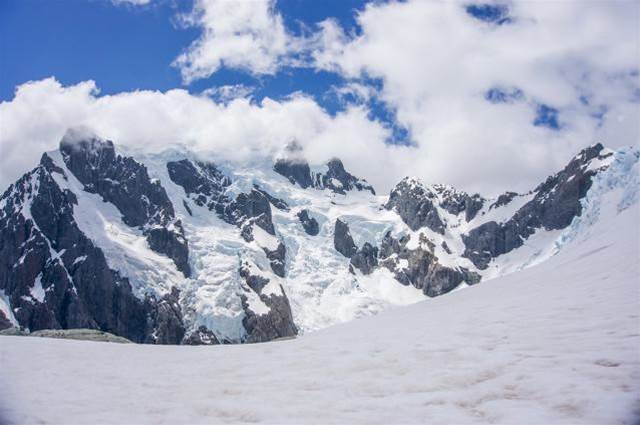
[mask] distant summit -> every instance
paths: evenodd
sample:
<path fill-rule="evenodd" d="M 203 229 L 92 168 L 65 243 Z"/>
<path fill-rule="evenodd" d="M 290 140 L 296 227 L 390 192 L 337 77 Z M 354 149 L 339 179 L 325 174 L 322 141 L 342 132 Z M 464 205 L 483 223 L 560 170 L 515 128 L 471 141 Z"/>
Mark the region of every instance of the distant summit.
<path fill-rule="evenodd" d="M 139 158 L 121 153 L 116 145 L 82 128 L 68 130 L 57 150 L 43 154 L 40 164 L 11 185 L 0 198 L 0 328 L 17 327 L 30 330 L 87 328 L 108 332 L 136 342 L 162 344 L 204 344 L 257 342 L 292 336 L 397 305 L 440 295 L 541 261 L 559 250 L 559 238 L 575 233 L 595 180 L 605 178 L 611 166 L 621 174 L 619 162 L 635 167 L 640 154 L 626 151 L 613 152 L 596 143 L 580 152 L 564 168 L 527 193 L 507 192 L 493 199 L 466 193 L 447 185 L 430 185 L 413 178 L 402 179 L 387 196 L 377 196 L 371 185 L 347 171 L 339 158 L 333 158 L 320 168 L 310 167 L 299 144 L 292 141 L 274 163 L 261 168 L 244 168 L 237 164 L 203 162 L 186 150 L 175 151 L 170 158 L 159 154 Z"/>

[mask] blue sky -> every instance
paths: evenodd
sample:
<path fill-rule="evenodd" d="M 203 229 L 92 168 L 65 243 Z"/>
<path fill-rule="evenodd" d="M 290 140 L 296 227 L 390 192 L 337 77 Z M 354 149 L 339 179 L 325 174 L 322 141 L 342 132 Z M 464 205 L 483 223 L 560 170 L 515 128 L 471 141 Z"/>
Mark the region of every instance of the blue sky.
<path fill-rule="evenodd" d="M 465 2 L 329 0 L 0 0 L 0 182 L 3 186 L 35 162 L 41 151 L 54 148 L 67 127 L 85 125 L 118 143 L 157 150 L 168 144 L 179 143 L 224 157 L 274 156 L 292 139 L 300 141 L 310 162 L 319 163 L 332 156 L 340 156 L 350 168 L 379 186 L 407 175 L 458 185 L 469 190 L 492 190 L 509 180 L 512 189 L 526 190 L 552 172 L 586 145 L 600 141 L 612 147 L 638 143 L 640 114 L 639 2 L 537 2 L 510 0 L 469 0 Z"/>
<path fill-rule="evenodd" d="M 170 22 L 176 10 L 167 3 L 145 8 L 117 7 L 107 1 L 66 0 L 62 1 L 10 0 L 0 2 L 0 50 L 2 57 L 0 96 L 3 100 L 12 98 L 15 86 L 29 80 L 36 80 L 55 75 L 63 84 L 73 84 L 89 79 L 95 80 L 105 94 L 137 89 L 157 89 L 164 90 L 180 85 L 180 74 L 168 66 L 181 49 L 198 35 L 196 28 L 177 30 Z"/>
<path fill-rule="evenodd" d="M 65 0 L 61 2 L 36 0 L 6 0 L 0 3 L 0 61 L 4 64 L 0 69 L 0 101 L 13 99 L 15 87 L 24 82 L 54 76 L 63 84 L 68 85 L 91 79 L 96 82 L 102 94 L 109 94 L 144 89 L 165 91 L 180 86 L 195 94 L 216 86 L 243 85 L 252 87 L 252 97 L 257 100 L 267 97 L 279 99 L 299 90 L 309 94 L 331 114 L 344 109 L 344 104 L 332 93 L 331 88 L 344 83 L 344 79 L 338 74 L 315 69 L 289 67 L 274 75 L 253 75 L 245 71 L 225 68 L 219 70 L 211 76 L 186 84 L 181 79 L 179 70 L 170 65 L 180 52 L 197 38 L 200 32 L 197 28 L 181 26 L 175 17 L 192 9 L 193 0 L 178 1 L 164 0 L 142 6 L 133 6 L 126 3 L 114 5 L 110 0 Z M 328 18 L 336 19 L 346 31 L 357 34 L 359 30 L 355 17 L 366 5 L 366 0 L 278 0 L 277 5 L 287 29 L 296 35 Z M 370 116 L 385 123 L 392 131 L 391 143 L 411 143 L 407 129 L 395 122 L 393 109 L 380 102 L 369 102 Z"/>
<path fill-rule="evenodd" d="M 265 96 L 277 98 L 298 90 L 318 95 L 318 100 L 323 100 L 322 94 L 342 80 L 338 75 L 310 69 L 286 69 L 278 75 L 254 77 L 246 72 L 223 68 L 212 76 L 186 85 L 182 84 L 179 70 L 170 65 L 182 50 L 197 38 L 200 32 L 198 28 L 188 28 L 176 23 L 175 15 L 190 11 L 194 4 L 191 0 L 177 1 L 164 0 L 140 7 L 131 6 L 127 4 L 115 5 L 109 0 L 70 0 L 54 1 L 32 0 L 3 0 L 0 4 L 0 49 L 2 65 L 0 69 L 0 100 L 11 100 L 17 85 L 28 81 L 54 76 L 66 86 L 90 79 L 96 81 L 102 93 L 109 94 L 140 89 L 155 89 L 164 91 L 176 87 L 184 87 L 195 93 L 214 86 L 233 84 L 243 84 L 259 87 L 255 94 L 259 98 Z M 286 26 L 292 33 L 300 33 L 302 25 L 311 26 L 329 17 L 336 18 L 347 30 L 357 30 L 354 11 L 364 8 L 364 0 L 325 0 L 321 1 L 279 0 L 277 5 Z"/>

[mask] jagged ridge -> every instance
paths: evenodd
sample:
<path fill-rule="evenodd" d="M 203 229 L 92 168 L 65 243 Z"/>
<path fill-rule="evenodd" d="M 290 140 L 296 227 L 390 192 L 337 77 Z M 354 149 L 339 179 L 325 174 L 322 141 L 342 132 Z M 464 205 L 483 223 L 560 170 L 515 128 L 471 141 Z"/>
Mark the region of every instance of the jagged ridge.
<path fill-rule="evenodd" d="M 295 147 L 269 167 L 243 170 L 232 164 L 218 165 L 183 152 L 147 157 L 117 153 L 113 143 L 93 137 L 62 139 L 59 151 L 44 155 L 39 166 L 12 185 L 0 199 L 0 327 L 17 326 L 29 329 L 92 328 L 120 335 L 137 342 L 207 344 L 226 342 L 257 342 L 296 335 L 299 329 L 309 330 L 385 308 L 388 304 L 413 302 L 423 295 L 434 297 L 501 272 L 500 263 L 532 236 L 568 227 L 582 212 L 582 203 L 596 175 L 607 168 L 614 154 L 598 144 L 581 151 L 564 169 L 527 194 L 508 192 L 494 199 L 465 193 L 445 185 L 426 185 L 416 179 L 404 178 L 387 197 L 376 196 L 371 185 L 347 172 L 337 158 L 328 162 L 324 171 L 314 171 Z M 87 220 L 87 205 L 95 205 L 95 195 L 120 215 L 102 212 L 104 229 L 96 232 L 97 219 Z M 384 289 L 391 278 L 397 283 L 391 290 Z"/>

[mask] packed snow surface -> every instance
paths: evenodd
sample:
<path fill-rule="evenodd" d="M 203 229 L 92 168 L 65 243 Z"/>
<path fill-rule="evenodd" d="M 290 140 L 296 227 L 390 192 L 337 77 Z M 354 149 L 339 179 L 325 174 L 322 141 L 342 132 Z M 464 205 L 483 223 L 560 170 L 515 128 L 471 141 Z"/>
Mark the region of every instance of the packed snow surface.
<path fill-rule="evenodd" d="M 639 214 L 638 204 L 620 203 L 630 194 L 620 191 L 618 201 L 606 200 L 613 208 L 599 208 L 598 219 L 577 223 L 583 230 L 562 239 L 564 248 L 545 262 L 467 289 L 328 328 L 291 340 L 251 345 L 193 346 L 128 345 L 21 337 L 0 337 L 1 419 L 13 423 L 399 423 L 638 424 L 640 403 Z"/>

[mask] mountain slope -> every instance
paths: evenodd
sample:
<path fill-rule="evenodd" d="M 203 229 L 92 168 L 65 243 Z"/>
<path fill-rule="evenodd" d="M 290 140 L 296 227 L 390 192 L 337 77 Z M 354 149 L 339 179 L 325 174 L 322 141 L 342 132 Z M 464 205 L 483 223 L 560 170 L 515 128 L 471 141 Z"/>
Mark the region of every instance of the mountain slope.
<path fill-rule="evenodd" d="M 164 344 L 197 344 L 259 342 L 303 333 L 439 295 L 518 270 L 547 259 L 562 247 L 556 240 L 580 215 L 595 178 L 607 174 L 610 164 L 626 158 L 633 167 L 638 161 L 636 150 L 613 152 L 598 144 L 581 151 L 565 168 L 525 195 L 508 192 L 494 199 L 464 193 L 446 185 L 428 185 L 408 177 L 400 182 L 388 196 L 378 195 L 366 181 L 351 175 L 337 158 L 320 167 L 309 166 L 299 145 L 291 144 L 276 161 L 238 164 L 204 158 L 179 147 L 153 154 L 127 150 L 91 134 L 70 130 L 57 149 L 42 156 L 41 164 L 9 188 L 0 200 L 0 328 L 19 326 L 29 330 L 86 327 L 114 333 L 137 342 Z"/>
<path fill-rule="evenodd" d="M 640 265 L 637 151 L 631 150 L 613 161 L 608 173 L 598 177 L 583 204 L 583 216 L 560 234 L 561 250 L 542 263 L 470 288 L 305 335 L 295 340 L 245 346 L 193 347 L 155 347 L 3 336 L 0 352 L 4 385 L 0 387 L 2 415 L 9 423 L 60 422 L 208 423 L 230 421 L 273 423 L 458 423 L 586 423 L 635 424 L 640 414 L 640 345 L 638 304 Z"/>

